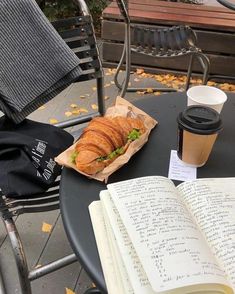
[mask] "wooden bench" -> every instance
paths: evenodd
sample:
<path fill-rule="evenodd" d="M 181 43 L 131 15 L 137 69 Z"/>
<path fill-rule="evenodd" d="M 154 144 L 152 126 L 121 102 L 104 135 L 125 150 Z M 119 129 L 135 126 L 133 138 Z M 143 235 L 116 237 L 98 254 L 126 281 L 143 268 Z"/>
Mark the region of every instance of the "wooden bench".
<path fill-rule="evenodd" d="M 211 68 L 210 73 L 217 75 L 235 76 L 235 12 L 224 7 L 220 6 L 199 5 L 153 0 L 129 0 L 129 11 L 131 19 L 131 23 L 138 24 L 149 27 L 168 27 L 174 25 L 187 24 L 193 28 L 197 34 L 198 38 L 198 46 L 209 57 L 211 64 Z M 116 66 L 121 56 L 124 38 L 124 24 L 118 8 L 116 2 L 112 2 L 103 12 L 102 18 L 102 37 L 103 41 L 102 58 L 104 66 L 112 67 Z M 132 54 L 132 63 L 134 67 L 141 67 L 150 72 L 184 72 L 187 68 L 187 57 L 172 59 L 156 59 L 136 54 Z M 200 66 L 195 63 L 195 71 L 200 71 Z"/>

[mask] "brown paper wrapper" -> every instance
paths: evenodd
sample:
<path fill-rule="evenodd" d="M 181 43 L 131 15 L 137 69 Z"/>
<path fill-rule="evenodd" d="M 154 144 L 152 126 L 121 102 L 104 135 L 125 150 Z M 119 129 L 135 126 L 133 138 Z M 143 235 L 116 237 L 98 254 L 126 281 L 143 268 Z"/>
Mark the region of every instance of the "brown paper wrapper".
<path fill-rule="evenodd" d="M 157 122 L 156 120 L 124 99 L 120 97 L 117 97 L 115 105 L 107 109 L 106 114 L 105 112 L 105 117 L 112 117 L 119 116 L 128 117 L 139 118 L 143 121 L 146 128 L 145 133 L 141 135 L 138 139 L 130 143 L 125 153 L 116 158 L 114 161 L 97 174 L 91 175 L 82 172 L 77 168 L 75 164 L 71 162 L 71 155 L 74 151 L 77 143 L 75 143 L 70 147 L 62 153 L 55 158 L 55 161 L 59 164 L 71 168 L 84 175 L 88 177 L 96 180 L 103 181 L 107 182 L 109 176 L 117 170 L 126 163 L 128 162 L 132 155 L 134 155 L 148 140 L 149 135 L 152 129 L 156 126 Z"/>

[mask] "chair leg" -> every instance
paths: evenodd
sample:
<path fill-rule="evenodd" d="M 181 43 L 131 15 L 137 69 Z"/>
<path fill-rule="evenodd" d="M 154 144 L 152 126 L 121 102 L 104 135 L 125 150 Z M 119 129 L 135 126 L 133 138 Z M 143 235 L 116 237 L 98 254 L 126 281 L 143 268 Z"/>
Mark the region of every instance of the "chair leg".
<path fill-rule="evenodd" d="M 127 23 L 125 25 L 125 38 L 124 45 L 120 61 L 116 70 L 115 76 L 114 77 L 114 81 L 116 85 L 120 90 L 120 96 L 123 97 L 125 96 L 128 86 L 130 78 L 131 66 L 131 53 L 130 34 L 130 25 L 131 24 Z M 118 82 L 118 76 L 120 72 L 121 67 L 124 61 L 125 58 L 125 75 L 122 85 Z"/>
<path fill-rule="evenodd" d="M 1 269 L 0 267 L 0 294 L 6 294 L 6 291 L 4 282 Z"/>
<path fill-rule="evenodd" d="M 197 55 L 196 55 L 203 69 L 203 77 L 202 81 L 203 85 L 206 85 L 209 78 L 210 64 L 209 58 L 204 54 L 202 53 L 197 53 Z"/>
<path fill-rule="evenodd" d="M 15 259 L 17 267 L 19 278 L 22 293 L 27 294 L 32 294 L 30 282 L 28 278 L 28 268 L 27 263 L 23 249 L 22 243 L 19 236 L 17 229 L 13 220 L 12 218 L 5 220 L 3 219 L 8 235 L 10 239 L 11 244 Z"/>
<path fill-rule="evenodd" d="M 192 55 L 194 54 L 190 55 L 189 65 L 188 68 L 186 82 L 185 87 L 185 91 L 187 91 L 189 87 L 192 73 L 193 62 L 194 60 L 194 55 Z"/>
<path fill-rule="evenodd" d="M 122 89 L 122 85 L 120 84 L 118 80 L 118 76 L 120 72 L 121 68 L 122 67 L 125 56 L 126 50 L 126 46 L 124 42 L 123 50 L 122 53 L 121 58 L 117 67 L 116 70 L 114 77 L 114 81 L 116 86 L 121 90 Z M 124 77 L 128 79 L 128 83 L 129 83 L 129 79 L 130 77 L 128 76 L 126 76 Z"/>
<path fill-rule="evenodd" d="M 97 77 L 97 95 L 98 105 L 98 109 L 100 114 L 103 115 L 105 111 L 104 100 L 104 79 L 103 77 L 99 77 L 98 79 Z"/>

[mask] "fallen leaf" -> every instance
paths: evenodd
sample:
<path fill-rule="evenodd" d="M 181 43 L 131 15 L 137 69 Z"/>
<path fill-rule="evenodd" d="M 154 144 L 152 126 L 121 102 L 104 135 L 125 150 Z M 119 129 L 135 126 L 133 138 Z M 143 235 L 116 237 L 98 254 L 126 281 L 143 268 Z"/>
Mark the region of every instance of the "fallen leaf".
<path fill-rule="evenodd" d="M 134 79 L 135 82 L 139 82 L 141 80 L 137 78 Z"/>
<path fill-rule="evenodd" d="M 82 95 L 79 97 L 82 99 L 86 98 L 86 96 Z"/>
<path fill-rule="evenodd" d="M 99 107 L 95 104 L 91 104 L 91 108 L 94 110 L 97 110 L 98 108 Z"/>
<path fill-rule="evenodd" d="M 110 67 L 108 70 L 108 72 L 109 72 L 113 74 L 117 73 L 116 72 L 116 68 L 111 69 Z"/>
<path fill-rule="evenodd" d="M 72 112 L 68 111 L 66 113 L 65 111 L 65 115 L 66 117 L 70 117 L 72 114 Z"/>
<path fill-rule="evenodd" d="M 52 225 L 47 223 L 43 222 L 42 228 L 42 232 L 49 233 L 50 233 L 52 229 Z"/>
<path fill-rule="evenodd" d="M 75 292 L 68 288 L 65 288 L 66 292 L 66 294 L 75 294 Z"/>
<path fill-rule="evenodd" d="M 54 118 L 50 118 L 52 119 L 49 119 L 50 124 L 54 124 L 58 123 L 58 120 Z"/>
<path fill-rule="evenodd" d="M 136 71 L 136 75 L 137 73 L 138 75 L 144 73 L 144 69 L 137 69 Z"/>
<path fill-rule="evenodd" d="M 97 87 L 92 87 L 92 90 L 95 91 L 97 90 Z"/>
<path fill-rule="evenodd" d="M 95 288 L 96 287 L 95 283 L 92 283 L 92 287 Z"/>
<path fill-rule="evenodd" d="M 42 110 L 46 108 L 45 107 L 43 104 L 42 106 L 38 108 L 38 110 Z"/>
<path fill-rule="evenodd" d="M 80 112 L 84 112 L 87 113 L 89 111 L 85 108 L 80 108 L 79 110 Z"/>
<path fill-rule="evenodd" d="M 111 97 L 109 96 L 105 96 L 104 99 L 107 100 Z"/>
<path fill-rule="evenodd" d="M 208 81 L 207 84 L 209 86 L 216 86 L 216 83 L 212 81 Z"/>
<path fill-rule="evenodd" d="M 153 93 L 154 92 L 152 88 L 147 88 L 146 91 L 148 93 Z"/>
<path fill-rule="evenodd" d="M 137 91 L 136 93 L 139 95 L 144 95 L 146 93 L 143 91 Z"/>
<path fill-rule="evenodd" d="M 113 81 L 110 82 L 112 85 L 116 83 Z"/>
<path fill-rule="evenodd" d="M 157 91 L 159 92 L 154 92 L 153 94 L 157 96 L 161 95 L 163 93 L 161 92 Z"/>
<path fill-rule="evenodd" d="M 74 103 L 69 106 L 72 108 L 77 108 L 78 107 L 76 103 L 75 105 Z"/>
<path fill-rule="evenodd" d="M 112 84 L 108 83 L 104 85 L 104 88 L 108 87 Z"/>
<path fill-rule="evenodd" d="M 113 74 L 110 72 L 108 72 L 104 74 L 107 76 L 111 76 Z"/>
<path fill-rule="evenodd" d="M 79 114 L 80 114 L 80 110 L 78 109 L 74 109 L 72 112 L 72 114 L 76 115 Z"/>

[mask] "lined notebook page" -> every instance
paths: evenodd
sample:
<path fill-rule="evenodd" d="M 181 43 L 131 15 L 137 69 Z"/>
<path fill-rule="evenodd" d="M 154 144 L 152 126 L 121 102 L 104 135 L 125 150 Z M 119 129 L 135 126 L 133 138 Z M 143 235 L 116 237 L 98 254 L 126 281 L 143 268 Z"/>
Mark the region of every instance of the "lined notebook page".
<path fill-rule="evenodd" d="M 121 278 L 115 270 L 114 263 L 109 242 L 108 243 L 107 233 L 104 220 L 102 211 L 102 207 L 100 201 L 93 201 L 89 206 L 89 211 L 91 219 L 95 237 L 98 250 L 105 279 L 106 284 L 108 293 L 113 294 L 118 294 L 123 293 L 123 289 L 122 285 Z"/>
<path fill-rule="evenodd" d="M 119 247 L 118 247 L 114 233 L 110 223 L 110 221 L 103 207 L 102 211 L 103 211 L 104 220 L 107 231 L 107 237 L 109 241 L 115 272 L 120 280 L 119 283 L 120 287 L 119 288 L 123 290 L 119 293 L 128 294 L 134 294 L 134 292 L 129 279 L 125 266 L 123 262 L 122 256 L 120 253 Z"/>
<path fill-rule="evenodd" d="M 200 179 L 196 181 L 181 184 L 177 187 L 186 203 L 187 203 L 199 226 L 202 230 L 210 246 L 212 251 L 216 256 L 228 275 L 228 276 L 235 291 L 235 178 L 225 178 L 219 179 Z"/>
<path fill-rule="evenodd" d="M 162 177 L 145 177 L 108 185 L 108 189 L 121 217 L 149 280 L 153 290 L 157 292 L 168 291 L 172 289 L 199 284 L 209 284 L 213 283 L 222 284 L 228 284 L 225 278 L 225 274 L 220 268 L 204 239 L 193 220 L 185 205 L 177 194 L 177 190 L 174 185 L 169 179 Z M 183 291 L 180 293 L 187 293 Z"/>
<path fill-rule="evenodd" d="M 118 212 L 114 205 L 112 200 L 108 191 L 107 190 L 100 193 L 100 197 L 102 204 L 104 210 L 108 217 L 116 239 L 116 243 L 120 251 L 121 256 L 131 283 L 135 294 L 153 294 L 155 293 L 152 289 L 138 257 L 129 237 Z"/>

